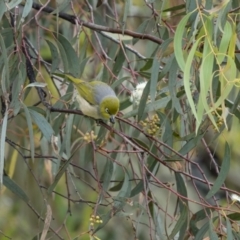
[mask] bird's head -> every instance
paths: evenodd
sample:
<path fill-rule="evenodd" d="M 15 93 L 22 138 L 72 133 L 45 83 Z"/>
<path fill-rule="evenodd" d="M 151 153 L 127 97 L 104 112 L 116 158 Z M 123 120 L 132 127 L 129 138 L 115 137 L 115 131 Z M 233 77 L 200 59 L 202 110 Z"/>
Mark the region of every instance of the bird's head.
<path fill-rule="evenodd" d="M 108 120 L 110 120 L 111 123 L 115 123 L 115 121 L 114 119 L 116 114 L 118 113 L 119 109 L 119 99 L 115 96 L 107 96 L 103 98 L 99 106 L 100 115 L 101 115 L 103 119 Z"/>

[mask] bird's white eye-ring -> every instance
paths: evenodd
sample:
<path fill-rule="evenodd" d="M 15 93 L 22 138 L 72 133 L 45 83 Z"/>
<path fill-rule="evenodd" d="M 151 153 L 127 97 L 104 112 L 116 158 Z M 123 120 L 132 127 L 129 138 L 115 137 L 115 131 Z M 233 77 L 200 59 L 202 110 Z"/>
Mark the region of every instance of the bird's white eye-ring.
<path fill-rule="evenodd" d="M 109 109 L 107 108 L 105 108 L 105 110 L 108 114 L 109 113 Z"/>

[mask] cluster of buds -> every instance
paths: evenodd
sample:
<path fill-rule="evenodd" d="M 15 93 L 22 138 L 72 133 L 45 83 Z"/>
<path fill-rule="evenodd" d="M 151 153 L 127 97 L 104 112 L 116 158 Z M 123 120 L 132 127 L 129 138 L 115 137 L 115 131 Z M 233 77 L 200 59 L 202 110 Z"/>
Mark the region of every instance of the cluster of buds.
<path fill-rule="evenodd" d="M 101 224 L 103 222 L 99 216 L 98 215 L 94 216 L 96 215 L 91 215 L 90 219 L 89 219 L 91 227 L 92 226 L 95 224 Z"/>
<path fill-rule="evenodd" d="M 157 114 L 154 114 L 150 119 L 149 117 L 143 121 L 140 121 L 140 124 L 148 134 L 153 136 L 156 135 L 160 134 L 160 129 L 159 124 L 160 120 Z"/>
<path fill-rule="evenodd" d="M 94 134 L 94 131 L 89 132 L 91 133 L 88 132 L 87 131 L 83 137 L 84 140 L 88 143 L 89 143 L 97 138 L 97 135 Z"/>
<path fill-rule="evenodd" d="M 221 127 L 223 124 L 223 122 L 224 124 L 229 113 L 229 109 L 227 108 L 222 109 L 222 107 L 221 109 L 220 107 L 215 110 L 217 111 L 213 111 L 212 114 L 213 115 L 216 117 L 216 121 L 217 127 Z M 223 110 L 225 111 L 222 111 Z"/>

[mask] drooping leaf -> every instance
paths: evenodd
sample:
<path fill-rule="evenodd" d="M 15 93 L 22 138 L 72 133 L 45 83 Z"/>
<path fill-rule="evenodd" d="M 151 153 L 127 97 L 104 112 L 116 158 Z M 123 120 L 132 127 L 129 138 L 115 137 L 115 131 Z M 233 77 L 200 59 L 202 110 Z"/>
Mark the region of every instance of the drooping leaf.
<path fill-rule="evenodd" d="M 102 172 L 101 178 L 100 178 L 103 183 L 102 184 L 104 190 L 107 191 L 109 187 L 110 182 L 112 177 L 113 171 L 113 165 L 112 160 L 111 162 L 108 158 L 107 160 L 104 168 L 103 174 Z"/>
<path fill-rule="evenodd" d="M 174 237 L 175 237 L 178 232 L 178 235 L 180 231 L 187 221 L 188 217 L 187 219 L 188 213 L 188 209 L 185 205 L 185 207 L 181 209 L 183 210 L 181 212 L 178 220 L 174 227 L 174 228 L 171 233 L 169 237 L 170 239 L 174 239 Z M 184 234 L 186 233 L 186 229 L 184 229 Z"/>
<path fill-rule="evenodd" d="M 0 134 L 1 132 L 0 138 L 1 136 L 0 141 L 0 186 L 2 185 L 3 181 L 4 162 L 5 158 L 5 143 L 7 130 L 8 116 L 7 112 L 6 110 L 3 120 L 2 125 L 0 125 Z"/>
<path fill-rule="evenodd" d="M 33 0 L 26 0 L 24 6 L 22 14 L 22 20 L 23 18 L 22 22 L 26 16 L 27 17 L 30 12 L 32 9 Z"/>
<path fill-rule="evenodd" d="M 199 230 L 197 226 L 197 223 L 202 220 L 207 219 L 210 214 L 211 216 L 211 210 L 208 208 L 204 209 L 202 209 L 192 215 L 192 217 L 191 217 L 189 225 L 190 225 L 190 232 L 195 236 Z"/>
<path fill-rule="evenodd" d="M 54 132 L 51 125 L 49 123 L 42 115 L 30 108 L 28 108 L 28 110 L 33 120 L 39 128 L 42 133 L 46 139 L 50 142 L 51 140 L 52 135 L 54 135 Z"/>
<path fill-rule="evenodd" d="M 115 76 L 119 76 L 118 75 L 121 70 L 125 60 L 125 55 L 124 53 L 125 49 L 123 49 L 120 47 L 117 55 L 116 58 L 115 65 L 114 63 L 113 69 L 112 71 Z"/>
<path fill-rule="evenodd" d="M 150 99 L 152 103 L 155 101 L 156 92 L 157 86 L 158 77 L 159 73 L 159 62 L 157 58 L 154 58 L 153 61 L 152 69 L 151 71 L 150 88 L 149 90 L 150 94 Z"/>
<path fill-rule="evenodd" d="M 59 42 L 63 48 L 67 59 L 66 59 L 68 63 L 68 73 L 71 73 L 73 76 L 78 77 L 79 75 L 79 60 L 77 55 L 75 51 L 72 46 L 72 45 L 63 35 L 59 34 L 58 35 L 58 40 Z"/>
<path fill-rule="evenodd" d="M 4 175 L 3 178 L 3 183 L 6 188 L 7 188 L 17 196 L 25 202 L 27 203 L 29 202 L 29 198 L 28 197 L 24 191 L 19 185 L 6 175 Z"/>
<path fill-rule="evenodd" d="M 182 43 L 182 39 L 184 39 L 184 36 L 183 38 L 185 31 L 186 25 L 191 15 L 191 12 L 190 12 L 183 18 L 181 20 L 177 27 L 174 38 L 174 48 L 175 56 L 179 66 L 180 67 L 182 71 L 184 71 L 186 62 L 184 58 L 184 52 Z"/>
<path fill-rule="evenodd" d="M 234 238 L 233 239 L 232 227 L 230 222 L 228 218 L 226 218 L 226 223 L 227 237 L 228 240 L 233 240 Z"/>
<path fill-rule="evenodd" d="M 33 129 L 31 116 L 29 110 L 26 105 L 22 103 L 22 106 L 24 110 L 27 123 L 28 127 L 29 137 L 30 147 L 30 151 L 32 160 L 34 160 L 35 151 L 34 144 L 34 138 Z"/>
<path fill-rule="evenodd" d="M 213 228 L 213 225 L 210 219 L 209 224 L 209 238 L 212 240 L 218 240 L 219 239 L 216 233 Z"/>
<path fill-rule="evenodd" d="M 217 192 L 220 188 L 224 182 L 228 174 L 230 168 L 231 152 L 230 148 L 227 142 L 225 145 L 225 151 L 222 165 L 218 176 L 214 183 L 214 184 L 208 193 L 207 192 L 206 199 L 207 199 L 211 198 L 213 195 L 217 193 Z"/>
<path fill-rule="evenodd" d="M 51 73 L 54 73 L 56 70 L 58 66 L 60 61 L 59 56 L 58 50 L 54 43 L 53 44 L 50 40 L 46 40 L 47 43 L 50 49 L 51 53 L 51 58 L 52 56 L 51 61 L 52 59 L 51 68 Z"/>

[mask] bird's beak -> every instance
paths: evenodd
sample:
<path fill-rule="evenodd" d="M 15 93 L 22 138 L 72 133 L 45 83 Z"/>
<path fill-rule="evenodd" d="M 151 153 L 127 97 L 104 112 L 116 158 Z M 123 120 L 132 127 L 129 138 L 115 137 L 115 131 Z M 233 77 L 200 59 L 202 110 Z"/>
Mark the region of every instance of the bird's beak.
<path fill-rule="evenodd" d="M 115 122 L 115 118 L 112 114 L 110 117 L 110 121 L 113 125 Z"/>

